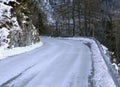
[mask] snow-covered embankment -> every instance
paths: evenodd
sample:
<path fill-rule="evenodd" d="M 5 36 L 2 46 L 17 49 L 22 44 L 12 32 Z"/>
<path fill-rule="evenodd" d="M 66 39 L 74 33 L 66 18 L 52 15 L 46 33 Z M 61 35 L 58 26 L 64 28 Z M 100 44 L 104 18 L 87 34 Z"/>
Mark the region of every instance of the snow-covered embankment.
<path fill-rule="evenodd" d="M 93 61 L 94 65 L 93 63 L 94 67 L 94 75 L 93 79 L 95 87 L 116 87 L 114 82 L 109 72 L 108 67 L 107 67 L 103 58 L 98 47 L 96 43 L 93 39 L 83 38 L 70 38 L 68 39 L 78 40 L 82 42 L 82 43 L 86 43 L 86 42 L 91 44 L 91 49 L 93 57 Z"/>

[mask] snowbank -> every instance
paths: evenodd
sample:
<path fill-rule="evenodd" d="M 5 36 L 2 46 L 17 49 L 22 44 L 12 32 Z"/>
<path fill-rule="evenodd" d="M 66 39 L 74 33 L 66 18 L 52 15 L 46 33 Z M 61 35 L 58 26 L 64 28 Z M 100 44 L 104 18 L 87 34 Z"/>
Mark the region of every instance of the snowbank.
<path fill-rule="evenodd" d="M 3 47 L 0 47 L 0 59 L 3 59 L 9 56 L 13 56 L 19 54 L 27 52 L 42 46 L 44 44 L 42 42 L 38 42 L 38 43 L 30 45 L 31 46 L 21 47 L 17 47 L 12 49 L 8 49 Z"/>
<path fill-rule="evenodd" d="M 109 73 L 108 69 L 102 56 L 97 45 L 94 40 L 86 38 L 78 38 L 74 37 L 76 38 L 69 38 L 67 39 L 79 40 L 84 43 L 87 42 L 91 43 L 91 49 L 93 57 L 94 69 L 94 75 L 93 79 L 95 87 L 116 87 L 114 82 L 110 74 Z"/>
<path fill-rule="evenodd" d="M 103 50 L 105 54 L 107 53 L 108 49 L 108 48 L 103 45 L 102 46 Z"/>

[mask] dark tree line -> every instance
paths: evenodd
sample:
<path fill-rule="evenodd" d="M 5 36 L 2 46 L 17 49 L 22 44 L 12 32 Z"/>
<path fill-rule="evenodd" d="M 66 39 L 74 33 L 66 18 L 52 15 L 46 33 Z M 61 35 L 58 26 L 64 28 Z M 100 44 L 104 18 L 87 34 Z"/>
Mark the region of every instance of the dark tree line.
<path fill-rule="evenodd" d="M 105 45 L 112 51 L 115 52 L 116 57 L 118 62 L 120 63 L 120 31 L 119 26 L 120 20 L 120 1 L 118 0 L 46 0 L 51 6 L 52 11 L 53 9 L 52 15 L 54 19 L 54 22 L 52 23 L 48 23 L 47 18 L 48 15 L 45 14 L 44 9 L 43 11 L 39 5 L 39 4 L 43 2 L 41 0 L 35 1 L 36 0 L 32 0 L 30 1 L 34 1 L 34 5 L 33 2 L 32 2 L 30 6 L 33 17 L 32 15 L 33 22 L 37 27 L 40 33 L 43 34 L 57 36 L 91 36 L 96 38 Z"/>
<path fill-rule="evenodd" d="M 118 0 L 110 0 L 112 1 L 108 0 L 105 0 L 102 9 L 103 7 L 103 14 L 105 14 L 107 18 L 108 19 L 104 20 L 104 24 L 105 26 L 104 27 L 106 31 L 105 30 L 106 39 L 106 43 L 105 43 L 107 47 L 109 47 L 110 50 L 114 52 L 115 52 L 116 60 L 117 63 L 120 63 L 120 28 L 119 30 L 120 26 L 119 25 L 120 21 L 119 16 L 120 18 L 120 1 Z"/>
<path fill-rule="evenodd" d="M 57 16 L 56 32 L 57 36 L 64 34 L 66 35 L 79 36 L 91 36 L 95 37 L 105 45 L 113 52 L 115 52 L 115 58 L 117 59 L 116 62 L 119 63 L 120 63 L 120 27 L 119 22 L 120 24 L 120 1 L 118 0 L 102 0 L 101 4 L 100 2 L 101 0 L 66 0 L 62 0 L 64 1 L 60 4 L 59 2 L 59 5 L 53 3 L 53 7 L 55 11 L 54 11 Z M 56 0 L 50 0 L 54 2 Z M 59 34 L 58 32 L 59 30 Z M 60 28 L 61 27 L 63 28 Z M 68 32 L 65 32 L 66 31 Z M 66 33 L 63 33 L 64 32 Z"/>
<path fill-rule="evenodd" d="M 95 26 L 97 25 L 96 23 L 101 20 L 101 16 L 98 15 L 102 14 L 100 12 L 100 4 L 99 6 L 98 1 L 94 0 L 72 0 L 74 1 L 69 0 L 65 0 L 61 3 L 58 4 L 58 6 L 55 2 L 54 4 L 54 0 L 50 0 L 52 1 L 52 6 L 54 10 L 54 14 L 58 15 L 56 17 L 57 20 L 55 21 L 58 23 L 56 28 L 59 28 L 55 30 L 60 31 L 62 32 L 56 33 L 56 34 L 60 35 L 65 32 L 65 35 L 80 36 L 94 36 Z"/>

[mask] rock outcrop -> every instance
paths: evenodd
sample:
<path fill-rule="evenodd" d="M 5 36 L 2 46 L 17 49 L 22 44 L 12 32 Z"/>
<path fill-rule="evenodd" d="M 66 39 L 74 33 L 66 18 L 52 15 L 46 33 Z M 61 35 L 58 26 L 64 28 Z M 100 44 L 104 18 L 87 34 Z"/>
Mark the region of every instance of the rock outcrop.
<path fill-rule="evenodd" d="M 28 5 L 27 2 L 29 1 L 25 0 L 0 0 L 0 46 L 6 48 L 8 48 L 21 47 L 33 44 L 39 41 L 39 35 L 37 30 L 32 23 L 32 21 L 30 17 L 30 15 L 31 15 L 27 5 Z"/>

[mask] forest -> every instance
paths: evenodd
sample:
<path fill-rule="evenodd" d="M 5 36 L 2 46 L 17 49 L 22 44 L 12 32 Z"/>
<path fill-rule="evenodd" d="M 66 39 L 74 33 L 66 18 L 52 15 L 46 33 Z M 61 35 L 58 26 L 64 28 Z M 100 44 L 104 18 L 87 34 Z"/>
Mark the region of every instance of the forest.
<path fill-rule="evenodd" d="M 119 27 L 120 19 L 119 21 L 120 13 L 120 1 L 118 0 L 46 0 L 40 1 L 42 0 L 34 1 L 36 0 L 31 0 L 32 1 L 28 3 L 30 4 L 30 10 L 31 12 L 34 25 L 36 26 L 38 30 L 41 35 L 58 36 L 68 37 L 69 36 L 75 36 L 90 37 L 94 37 L 99 40 L 102 44 L 109 48 L 109 49 L 112 53 L 110 54 L 115 54 L 110 56 L 112 56 L 112 60 L 115 58 L 118 64 L 119 62 L 120 64 L 120 31 Z"/>

